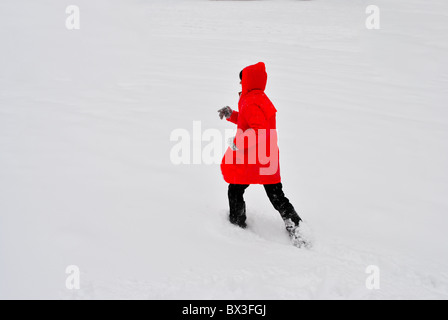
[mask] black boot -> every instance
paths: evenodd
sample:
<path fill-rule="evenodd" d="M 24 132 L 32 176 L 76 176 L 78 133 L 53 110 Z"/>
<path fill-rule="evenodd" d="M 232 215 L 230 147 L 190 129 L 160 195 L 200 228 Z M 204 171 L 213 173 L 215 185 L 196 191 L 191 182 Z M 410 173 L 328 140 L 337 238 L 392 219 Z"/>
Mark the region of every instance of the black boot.
<path fill-rule="evenodd" d="M 229 217 L 229 221 L 233 224 L 239 227 L 244 229 L 247 228 L 246 219 L 246 211 L 244 207 L 243 209 L 236 212 L 231 213 Z"/>
<path fill-rule="evenodd" d="M 282 189 L 282 185 L 280 182 L 279 184 L 269 185 L 264 185 L 267 194 L 270 200 L 274 207 L 280 214 L 285 224 L 286 229 L 294 245 L 298 247 L 308 247 L 309 245 L 302 235 L 300 231 L 299 225 L 302 220 L 290 202 L 288 198 L 286 198 Z"/>
<path fill-rule="evenodd" d="M 287 219 L 285 220 L 284 220 L 286 228 L 288 232 L 291 239 L 293 245 L 299 248 L 305 247 L 306 248 L 311 248 L 311 244 L 303 234 L 301 228 L 299 227 L 299 223 L 294 222 L 292 219 Z"/>
<path fill-rule="evenodd" d="M 267 194 L 269 199 L 274 207 L 280 214 L 284 221 L 290 219 L 297 227 L 302 220 L 297 213 L 293 206 L 285 195 L 283 191 L 283 187 L 281 183 L 277 184 L 269 185 L 264 185 Z"/>
<path fill-rule="evenodd" d="M 299 227 L 300 223 L 302 220 L 301 219 L 295 210 L 293 209 L 292 211 L 288 212 L 284 212 L 282 215 L 283 220 L 284 220 L 287 231 L 291 234 L 292 233 Z"/>
<path fill-rule="evenodd" d="M 249 186 L 247 185 L 240 185 L 230 184 L 228 192 L 229 202 L 230 211 L 229 220 L 232 224 L 236 225 L 244 229 L 247 227 L 246 220 L 246 207 L 243 196 L 246 188 Z"/>

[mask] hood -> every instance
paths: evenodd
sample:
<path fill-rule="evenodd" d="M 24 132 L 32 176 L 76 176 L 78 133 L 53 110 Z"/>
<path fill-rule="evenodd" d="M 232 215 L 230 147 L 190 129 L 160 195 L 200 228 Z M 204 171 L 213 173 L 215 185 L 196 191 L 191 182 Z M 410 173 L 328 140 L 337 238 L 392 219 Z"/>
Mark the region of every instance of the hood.
<path fill-rule="evenodd" d="M 264 93 L 266 87 L 267 81 L 267 75 L 264 62 L 259 63 L 251 66 L 246 67 L 242 72 L 242 94 L 244 95 L 254 90 L 259 90 L 263 92 L 260 94 L 252 95 L 247 99 L 254 99 L 254 103 L 260 107 L 264 114 L 267 119 L 269 119 L 274 116 L 277 111 L 273 104 L 269 99 Z"/>
<path fill-rule="evenodd" d="M 249 92 L 253 90 L 260 90 L 264 92 L 267 82 L 267 75 L 265 65 L 262 61 L 260 63 L 246 67 L 242 72 L 242 93 L 244 94 Z"/>

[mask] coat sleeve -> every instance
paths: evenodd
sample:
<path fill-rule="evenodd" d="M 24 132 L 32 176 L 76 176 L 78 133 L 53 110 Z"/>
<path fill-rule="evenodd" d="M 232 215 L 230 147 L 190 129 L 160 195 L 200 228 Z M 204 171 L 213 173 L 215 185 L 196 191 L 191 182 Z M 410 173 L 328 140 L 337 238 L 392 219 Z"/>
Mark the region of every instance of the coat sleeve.
<path fill-rule="evenodd" d="M 251 140 L 249 137 L 247 145 L 241 141 L 237 142 L 237 149 L 248 149 L 256 145 L 259 141 L 260 129 L 266 129 L 266 119 L 264 114 L 260 108 L 257 104 L 250 104 L 245 108 L 244 113 L 244 117 L 249 127 L 244 133 L 244 135 L 249 136 L 254 134 Z"/>
<path fill-rule="evenodd" d="M 239 123 L 238 122 L 238 120 L 239 112 L 237 111 L 233 111 L 229 119 L 226 120 L 235 124 Z"/>
<path fill-rule="evenodd" d="M 260 129 L 266 129 L 266 120 L 265 116 L 260 107 L 256 104 L 251 104 L 246 107 L 245 111 L 245 119 L 249 127 L 250 128 L 256 131 Z"/>

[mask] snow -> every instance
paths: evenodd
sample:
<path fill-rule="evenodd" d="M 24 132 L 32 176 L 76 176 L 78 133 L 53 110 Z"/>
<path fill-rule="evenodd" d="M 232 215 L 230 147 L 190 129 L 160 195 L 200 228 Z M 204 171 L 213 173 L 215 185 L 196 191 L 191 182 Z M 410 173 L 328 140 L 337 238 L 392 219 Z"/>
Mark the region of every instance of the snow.
<path fill-rule="evenodd" d="M 374 1 L 381 10 L 381 30 L 366 30 L 365 23 L 367 2 L 359 0 L 272 1 L 140 0 L 63 0 L 2 0 L 0 10 L 0 298 L 117 299 L 448 299 L 448 148 L 448 110 L 446 106 L 448 95 L 448 2 L 441 0 Z M 223 132 L 234 125 L 218 119 L 216 110 L 226 105 L 236 107 L 239 87 L 238 74 L 243 67 L 262 60 L 267 64 L 269 79 L 267 93 L 277 108 L 283 183 L 287 194 L 313 233 L 314 247 L 308 251 L 291 246 L 281 221 L 260 186 L 251 186 L 246 193 L 250 229 L 241 231 L 227 223 L 226 187 L 217 165 L 174 165 L 170 160 L 170 133 L 178 128 L 192 131 L 193 121 L 201 121 L 202 129 L 216 128 Z M 81 30 L 66 30 L 66 6 L 78 4 L 81 14 Z M 72 264 L 81 269 L 81 290 L 67 290 L 65 269 Z M 367 268 L 372 265 L 380 268 L 380 290 L 366 289 Z"/>

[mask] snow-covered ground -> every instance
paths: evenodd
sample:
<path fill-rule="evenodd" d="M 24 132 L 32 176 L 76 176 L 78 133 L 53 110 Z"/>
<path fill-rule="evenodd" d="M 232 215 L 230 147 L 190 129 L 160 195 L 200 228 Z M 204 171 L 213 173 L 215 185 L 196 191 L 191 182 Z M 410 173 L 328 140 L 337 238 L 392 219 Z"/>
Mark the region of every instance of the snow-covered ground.
<path fill-rule="evenodd" d="M 448 299 L 448 38 L 448 2 L 444 0 L 339 0 L 291 1 L 123 0 L 1 0 L 0 13 L 0 298 L 33 298 L 270 299 Z M 253 186 L 246 191 L 250 230 L 239 230 L 227 224 L 227 187 L 220 174 L 219 165 L 172 165 L 170 132 L 180 128 L 192 131 L 193 121 L 201 121 L 202 129 L 216 128 L 223 132 L 233 125 L 218 118 L 216 110 L 226 104 L 236 108 L 239 86 L 238 73 L 244 66 L 264 60 L 269 72 L 268 94 L 277 107 L 283 182 L 287 195 L 312 230 L 316 245 L 310 250 L 292 248 L 278 213 L 272 208 L 261 186 Z M 381 8 L 381 30 L 366 30 L 366 8 L 371 3 Z M 66 266 L 77 265 L 81 271 L 81 290 L 66 290 Z M 81 29 L 68 31 L 65 26 L 67 5 L 79 5 Z M 379 266 L 381 290 L 366 289 L 366 268 L 371 265 Z"/>

